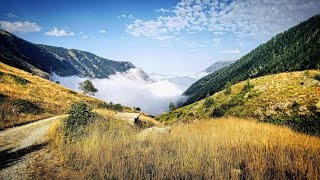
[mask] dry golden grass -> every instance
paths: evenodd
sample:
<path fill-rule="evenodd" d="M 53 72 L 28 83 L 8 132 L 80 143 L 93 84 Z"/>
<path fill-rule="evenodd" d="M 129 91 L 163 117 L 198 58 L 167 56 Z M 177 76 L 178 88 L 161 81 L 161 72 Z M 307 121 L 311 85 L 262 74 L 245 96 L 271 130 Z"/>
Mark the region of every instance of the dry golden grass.
<path fill-rule="evenodd" d="M 21 107 L 12 105 L 12 103 L 2 103 L 0 98 L 0 113 L 2 114 L 0 117 L 0 129 L 1 129 L 29 122 L 47 117 L 59 115 L 66 113 L 72 104 L 81 101 L 79 100 L 84 100 L 91 105 L 96 105 L 103 102 L 98 99 L 81 94 L 73 91 L 60 85 L 18 69 L 9 66 L 2 63 L 0 63 L 0 72 L 7 74 L 10 74 L 18 76 L 31 82 L 24 85 L 22 85 L 16 82 L 12 77 L 8 75 L 4 75 L 0 77 L 0 95 L 5 96 L 8 101 L 16 100 L 20 99 L 29 101 L 41 109 L 41 112 L 33 114 L 31 113 L 22 113 L 18 111 Z"/>
<path fill-rule="evenodd" d="M 66 142 L 62 135 L 64 131 L 59 124 L 51 129 L 50 136 L 52 143 L 50 147 L 59 156 L 61 169 L 57 172 L 54 167 L 39 171 L 37 175 L 42 178 L 49 174 L 51 178 L 56 177 L 60 179 L 184 179 L 229 179 L 241 177 L 255 179 L 320 179 L 320 138 L 295 133 L 290 129 L 243 119 L 233 118 L 223 118 L 216 120 L 203 120 L 195 123 L 174 125 L 169 135 L 151 136 L 141 142 L 137 136 L 140 130 L 120 121 L 97 121 L 87 128 L 88 136 L 74 142 Z"/>
<path fill-rule="evenodd" d="M 160 126 L 158 127 L 165 126 L 160 122 L 158 121 L 154 118 L 148 115 L 142 114 L 141 115 L 139 118 L 139 119 L 142 123 L 149 124 L 151 126 Z"/>
<path fill-rule="evenodd" d="M 100 116 L 107 118 L 109 118 L 113 117 L 116 113 L 115 111 L 106 109 L 95 109 L 92 111 Z"/>

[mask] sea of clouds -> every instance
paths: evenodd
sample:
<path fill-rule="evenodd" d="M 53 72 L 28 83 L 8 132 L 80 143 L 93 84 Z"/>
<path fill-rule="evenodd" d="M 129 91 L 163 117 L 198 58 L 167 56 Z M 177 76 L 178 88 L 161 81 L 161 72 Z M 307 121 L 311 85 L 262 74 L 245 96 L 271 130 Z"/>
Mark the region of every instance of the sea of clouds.
<path fill-rule="evenodd" d="M 108 79 L 90 79 L 99 92 L 94 95 L 98 98 L 107 102 L 119 103 L 131 107 L 140 107 L 142 111 L 154 115 L 158 115 L 169 110 L 168 106 L 170 102 L 178 103 L 185 100 L 187 98 L 181 95 L 190 85 L 198 79 L 187 76 L 163 76 L 161 79 L 159 74 L 155 75 L 149 75 L 151 79 L 146 79 L 141 76 L 141 71 L 134 69 L 125 73 L 116 73 L 115 75 L 111 75 Z M 88 79 L 75 76 L 62 77 L 54 74 L 51 78 L 55 81 L 59 81 L 61 85 L 72 89 L 76 91 L 80 91 L 78 88 L 78 83 Z"/>

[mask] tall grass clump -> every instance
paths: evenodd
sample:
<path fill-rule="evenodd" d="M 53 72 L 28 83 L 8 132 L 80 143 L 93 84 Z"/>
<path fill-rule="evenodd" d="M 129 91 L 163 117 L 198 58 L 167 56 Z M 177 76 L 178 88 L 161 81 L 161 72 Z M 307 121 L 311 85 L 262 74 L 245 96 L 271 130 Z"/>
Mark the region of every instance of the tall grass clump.
<path fill-rule="evenodd" d="M 52 146 L 56 154 L 60 154 L 63 166 L 62 170 L 54 175 L 62 178 L 95 179 L 320 179 L 320 142 L 319 138 L 296 133 L 290 129 L 269 124 L 259 123 L 253 121 L 234 118 L 211 120 L 204 120 L 189 124 L 172 125 L 170 134 L 144 136 L 142 139 L 139 133 L 140 130 L 121 121 L 111 120 L 95 121 L 86 127 L 87 136 L 74 143 L 59 143 Z M 52 142 L 60 142 L 61 136 L 56 136 L 63 133 L 55 132 Z"/>

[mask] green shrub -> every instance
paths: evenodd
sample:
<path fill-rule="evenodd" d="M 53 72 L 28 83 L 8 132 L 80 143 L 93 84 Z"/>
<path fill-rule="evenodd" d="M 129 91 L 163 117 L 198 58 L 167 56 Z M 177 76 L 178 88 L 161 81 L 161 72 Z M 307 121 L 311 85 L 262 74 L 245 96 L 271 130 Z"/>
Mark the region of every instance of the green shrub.
<path fill-rule="evenodd" d="M 204 104 L 205 108 L 207 108 L 211 107 L 214 103 L 214 102 L 213 98 L 209 98 L 211 97 L 207 98 L 206 97 Z"/>
<path fill-rule="evenodd" d="M 176 110 L 176 108 L 174 104 L 172 103 L 174 102 L 170 102 L 169 106 L 169 110 L 172 111 Z"/>
<path fill-rule="evenodd" d="M 111 104 L 109 104 L 105 102 L 101 103 L 100 102 L 97 106 L 97 108 L 110 109 L 118 111 L 123 111 L 124 107 L 120 104 L 114 104 L 111 102 L 109 103 Z M 137 108 L 135 108 L 133 109 L 137 110 Z M 138 109 L 140 109 L 139 107 Z"/>
<path fill-rule="evenodd" d="M 94 94 L 98 92 L 98 89 L 95 88 L 92 82 L 88 79 L 84 81 L 79 83 L 79 89 L 83 91 L 86 95 L 87 94 L 94 96 Z"/>
<path fill-rule="evenodd" d="M 123 106 L 120 104 L 116 104 L 112 106 L 113 109 L 117 111 L 123 111 Z"/>
<path fill-rule="evenodd" d="M 4 95 L 0 94 L 0 121 L 2 121 L 4 123 L 9 123 L 12 116 L 19 116 L 21 113 L 26 114 L 31 114 L 35 115 L 39 114 L 43 112 L 43 109 L 38 106 L 35 104 L 27 100 L 21 99 L 11 99 Z M 1 126 L 0 129 L 2 129 Z"/>
<path fill-rule="evenodd" d="M 316 113 L 310 116 L 304 115 L 279 118 L 268 117 L 263 121 L 274 124 L 287 126 L 299 132 L 305 133 L 308 134 L 320 136 L 320 112 L 316 112 Z"/>
<path fill-rule="evenodd" d="M 224 116 L 225 112 L 225 110 L 224 109 L 220 107 L 216 107 L 216 109 L 215 107 L 212 113 L 212 117 L 215 117 L 216 118 Z"/>
<path fill-rule="evenodd" d="M 297 110 L 299 110 L 297 109 L 301 106 L 300 105 L 299 103 L 295 101 L 291 106 L 292 109 Z"/>
<path fill-rule="evenodd" d="M 314 79 L 318 80 L 319 82 L 320 80 L 320 74 L 315 74 Z"/>
<path fill-rule="evenodd" d="M 21 113 L 34 114 L 34 115 L 39 114 L 42 112 L 42 109 L 37 105 L 27 100 L 23 99 L 16 99 L 12 101 L 12 102 L 14 106 L 18 106 L 19 111 L 17 112 Z"/>
<path fill-rule="evenodd" d="M 1 78 L 6 74 L 0 71 L 0 78 Z"/>
<path fill-rule="evenodd" d="M 110 108 L 111 105 L 107 104 L 109 103 L 103 102 L 101 103 L 99 103 L 97 107 L 98 108 L 106 109 Z"/>
<path fill-rule="evenodd" d="M 70 90 L 68 90 L 68 93 L 76 95 L 77 94 L 79 94 L 77 92 Z"/>
<path fill-rule="evenodd" d="M 224 92 L 226 95 L 231 94 L 231 88 L 232 84 L 228 81 L 225 86 L 225 91 Z"/>
<path fill-rule="evenodd" d="M 286 121 L 286 125 L 292 128 L 297 131 L 304 133 L 320 136 L 320 113 L 317 113 L 313 116 L 301 116 L 291 117 Z"/>
<path fill-rule="evenodd" d="M 23 78 L 19 76 L 11 74 L 7 74 L 0 71 L 0 78 L 1 78 L 5 75 L 7 75 L 11 77 L 15 82 L 22 85 L 26 85 L 26 84 L 30 83 L 30 81 Z"/>
<path fill-rule="evenodd" d="M 250 83 L 250 82 L 249 78 L 246 82 L 245 86 L 243 87 L 242 92 L 249 92 L 253 87 L 254 89 L 254 85 Z"/>
<path fill-rule="evenodd" d="M 7 97 L 6 95 L 0 94 L 0 104 L 1 104 L 6 101 Z"/>
<path fill-rule="evenodd" d="M 310 74 L 309 70 L 308 70 L 304 72 L 305 76 L 309 77 L 310 75 Z"/>
<path fill-rule="evenodd" d="M 92 108 L 85 103 L 84 101 L 80 101 L 79 103 L 73 104 L 71 108 L 68 113 L 69 113 L 69 115 L 64 121 L 65 136 L 67 137 L 71 136 L 72 137 L 77 137 L 83 135 L 85 126 L 92 122 L 94 120 L 95 116 L 96 115 L 92 112 Z"/>
<path fill-rule="evenodd" d="M 23 85 L 27 85 L 26 84 L 30 83 L 30 81 L 23 78 L 19 76 L 11 74 L 7 74 L 12 77 L 16 83 Z"/>

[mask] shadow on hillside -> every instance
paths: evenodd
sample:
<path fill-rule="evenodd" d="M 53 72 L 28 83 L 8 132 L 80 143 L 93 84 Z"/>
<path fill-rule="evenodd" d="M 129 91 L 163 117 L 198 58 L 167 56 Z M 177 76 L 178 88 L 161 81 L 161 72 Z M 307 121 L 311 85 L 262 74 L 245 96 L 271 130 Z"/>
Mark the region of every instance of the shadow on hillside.
<path fill-rule="evenodd" d="M 11 149 L 7 149 L 2 151 L 0 151 L 0 170 L 1 170 L 8 167 L 12 166 L 21 160 L 24 156 L 33 152 L 42 149 L 45 145 L 46 147 L 46 143 L 42 143 L 44 144 L 39 144 L 30 146 L 22 149 L 16 150 L 18 151 L 10 152 L 12 151 L 12 147 Z"/>

